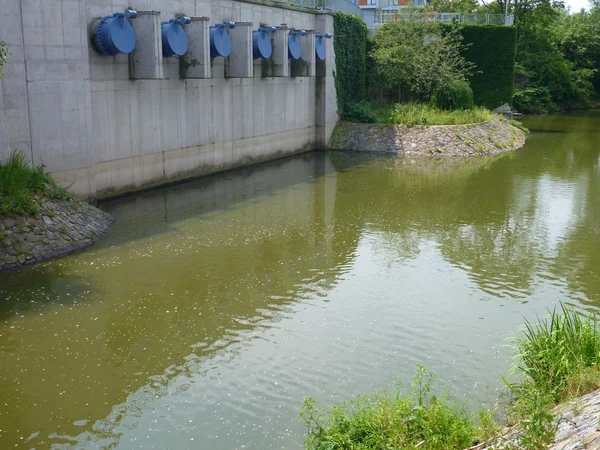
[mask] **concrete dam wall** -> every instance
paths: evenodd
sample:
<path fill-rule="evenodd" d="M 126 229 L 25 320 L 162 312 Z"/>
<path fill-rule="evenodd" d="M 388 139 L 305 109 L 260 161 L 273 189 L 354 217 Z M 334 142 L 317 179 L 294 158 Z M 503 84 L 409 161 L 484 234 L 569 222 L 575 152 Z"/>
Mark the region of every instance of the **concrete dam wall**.
<path fill-rule="evenodd" d="M 262 1 L 194 0 L 3 0 L 0 10 L 0 41 L 7 41 L 10 53 L 0 91 L 0 159 L 5 159 L 14 148 L 24 151 L 35 165 L 44 164 L 57 180 L 81 198 L 104 198 L 121 193 L 325 147 L 338 120 L 333 74 L 335 67 L 333 39 L 318 39 L 333 32 L 333 18 L 329 13 L 286 7 Z M 101 52 L 94 43 L 99 18 L 136 9 L 138 17 L 119 19 L 129 22 L 135 33 L 135 51 L 110 56 Z M 183 16 L 193 19 L 182 26 L 189 40 L 188 54 L 182 56 L 164 56 L 164 37 L 161 44 L 161 23 Z M 253 58 L 253 37 L 257 30 L 268 28 L 272 51 L 270 58 Z M 231 50 L 228 58 L 213 54 L 212 31 L 220 26 L 228 34 Z M 297 40 L 303 55 L 296 60 L 287 48 L 291 39 Z M 231 30 L 222 25 L 230 22 L 237 24 Z M 113 36 L 117 48 L 122 36 Z"/>

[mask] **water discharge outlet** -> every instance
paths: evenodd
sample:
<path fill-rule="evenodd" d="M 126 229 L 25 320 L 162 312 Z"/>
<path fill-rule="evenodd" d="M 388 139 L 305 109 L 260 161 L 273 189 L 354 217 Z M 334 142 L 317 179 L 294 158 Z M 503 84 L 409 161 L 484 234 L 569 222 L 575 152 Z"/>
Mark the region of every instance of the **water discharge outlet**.
<path fill-rule="evenodd" d="M 288 49 L 289 57 L 295 60 L 299 60 L 302 55 L 302 46 L 300 41 L 299 36 L 306 36 L 307 32 L 303 30 L 293 30 L 289 32 L 288 41 Z"/>
<path fill-rule="evenodd" d="M 188 37 L 182 25 L 186 25 L 191 23 L 191 19 L 188 17 L 182 17 L 177 19 L 173 19 L 161 23 L 162 51 L 164 57 L 170 57 L 175 55 L 182 56 L 188 51 Z"/>
<path fill-rule="evenodd" d="M 273 26 L 267 27 L 262 27 L 254 31 L 252 36 L 253 40 L 253 58 L 256 59 L 262 58 L 267 59 L 271 57 L 272 53 L 272 44 L 271 37 L 268 35 L 276 32 L 277 28 Z"/>
<path fill-rule="evenodd" d="M 92 26 L 92 42 L 94 47 L 99 53 L 110 56 L 115 56 L 121 53 L 128 54 L 134 50 L 136 37 L 135 32 L 128 19 L 132 19 L 137 17 L 138 13 L 133 10 L 128 10 L 124 13 L 116 12 L 111 16 L 106 16 L 96 21 Z"/>
<path fill-rule="evenodd" d="M 317 33 L 315 37 L 315 44 L 316 56 L 318 60 L 325 61 L 327 54 L 326 41 L 323 39 L 331 39 L 334 35 L 327 33 L 323 34 Z"/>
<path fill-rule="evenodd" d="M 225 28 L 233 29 L 236 25 L 235 22 L 226 22 L 217 24 L 211 27 L 210 32 L 210 50 L 211 58 L 220 57 L 228 57 L 231 52 L 231 40 Z"/>

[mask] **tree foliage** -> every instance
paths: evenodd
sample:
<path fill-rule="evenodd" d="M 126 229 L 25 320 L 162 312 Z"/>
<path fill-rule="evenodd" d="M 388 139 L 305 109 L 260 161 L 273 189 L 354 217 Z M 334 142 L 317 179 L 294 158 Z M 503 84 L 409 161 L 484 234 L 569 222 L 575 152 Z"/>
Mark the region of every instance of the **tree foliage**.
<path fill-rule="evenodd" d="M 430 27 L 410 21 L 397 21 L 382 26 L 375 35 L 372 49 L 370 55 L 373 61 L 371 79 L 376 80 L 375 91 L 391 88 L 398 90 L 402 101 L 406 93 L 418 100 L 428 101 L 437 87 L 457 81 L 465 81 L 474 70 L 474 65 L 463 57 L 462 53 L 464 49 L 460 32 L 456 29 L 451 29 L 446 32 L 436 27 Z"/>
<path fill-rule="evenodd" d="M 517 45 L 514 99 L 513 103 L 518 110 L 533 111 L 588 107 L 596 103 L 600 89 L 600 76 L 598 72 L 600 65 L 600 0 L 592 0 L 590 11 L 581 11 L 573 13 L 567 10 L 562 0 L 484 0 L 476 10 L 481 13 L 504 13 L 508 3 L 508 13 L 515 15 L 515 27 L 517 34 Z M 437 12 L 456 12 L 467 13 L 472 10 L 468 0 L 433 0 Z M 475 97 L 477 103 L 477 83 L 472 81 Z"/>

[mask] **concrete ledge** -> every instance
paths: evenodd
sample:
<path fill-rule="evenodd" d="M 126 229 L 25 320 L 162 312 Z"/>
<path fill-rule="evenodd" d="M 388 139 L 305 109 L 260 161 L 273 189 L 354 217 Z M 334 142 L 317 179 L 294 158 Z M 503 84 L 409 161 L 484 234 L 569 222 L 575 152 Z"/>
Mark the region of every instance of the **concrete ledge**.
<path fill-rule="evenodd" d="M 524 145 L 526 133 L 508 122 L 495 116 L 491 121 L 476 124 L 444 126 L 419 126 L 410 128 L 400 125 L 365 124 L 353 123 L 339 123 L 335 130 L 328 148 L 332 150 L 346 150 L 414 156 L 458 157 L 489 155 L 496 155 L 518 149 Z"/>
<path fill-rule="evenodd" d="M 255 137 L 189 147 L 180 149 L 135 156 L 97 163 L 95 167 L 95 191 L 98 199 L 104 199 L 169 183 L 211 174 L 281 158 L 299 153 L 315 150 L 315 127 L 307 127 Z M 54 178 L 61 179 L 60 174 L 54 174 Z M 77 175 L 69 172 L 69 178 Z"/>
<path fill-rule="evenodd" d="M 96 242 L 104 236 L 110 229 L 113 223 L 112 217 L 106 213 L 84 202 L 57 200 L 39 200 L 40 209 L 38 214 L 33 215 L 29 214 L 7 217 L 0 216 L 0 270 L 10 270 L 66 255 L 72 253 Z"/>

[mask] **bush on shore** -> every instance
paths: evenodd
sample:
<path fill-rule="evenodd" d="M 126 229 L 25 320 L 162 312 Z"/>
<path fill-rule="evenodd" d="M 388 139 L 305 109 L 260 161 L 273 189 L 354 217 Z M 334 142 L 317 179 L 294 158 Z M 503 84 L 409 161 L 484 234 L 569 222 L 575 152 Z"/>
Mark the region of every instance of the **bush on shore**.
<path fill-rule="evenodd" d="M 51 198 L 67 199 L 71 197 L 65 189 L 57 186 L 50 175 L 45 172 L 43 166 L 33 167 L 22 152 L 17 150 L 12 152 L 9 158 L 4 163 L 0 162 L 0 215 L 16 215 L 26 213 L 34 214 L 38 212 L 39 206 L 35 197 L 41 195 Z"/>
<path fill-rule="evenodd" d="M 512 369 L 522 379 L 516 383 L 510 383 L 503 377 L 509 390 L 508 401 L 501 405 L 507 415 L 501 424 L 495 418 L 496 408 L 481 411 L 477 419 L 467 412 L 465 405 L 450 401 L 446 393 L 440 397 L 431 394 L 431 376 L 420 367 L 413 381 L 412 391 L 404 396 L 399 389 L 391 393 L 381 392 L 372 397 L 360 396 L 348 402 L 320 413 L 313 399 L 306 399 L 302 414 L 308 428 L 306 450 L 362 450 L 387 449 L 462 450 L 482 441 L 492 441 L 497 438 L 503 425 L 518 424 L 519 432 L 516 442 L 500 446 L 506 449 L 539 450 L 547 447 L 554 439 L 557 424 L 550 410 L 558 403 L 588 393 L 600 387 L 600 331 L 595 317 L 583 318 L 572 308 L 561 303 L 561 311 L 553 310 L 548 318 L 541 319 L 536 323 L 526 322 L 525 328 L 514 340 L 517 362 Z"/>
<path fill-rule="evenodd" d="M 302 415 L 308 427 L 307 449 L 314 450 L 352 449 L 360 450 L 375 449 L 411 449 L 434 450 L 461 449 L 473 445 L 477 432 L 473 420 L 467 413 L 466 406 L 449 401 L 447 392 L 438 397 L 431 393 L 432 376 L 420 367 L 413 379 L 412 390 L 408 395 L 403 395 L 400 386 L 393 392 L 383 391 L 372 397 L 360 396 L 342 405 L 333 408 L 324 416 L 318 413 L 315 402 L 311 399 L 305 400 Z"/>

